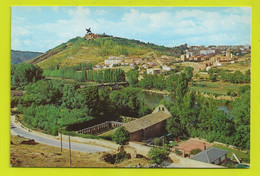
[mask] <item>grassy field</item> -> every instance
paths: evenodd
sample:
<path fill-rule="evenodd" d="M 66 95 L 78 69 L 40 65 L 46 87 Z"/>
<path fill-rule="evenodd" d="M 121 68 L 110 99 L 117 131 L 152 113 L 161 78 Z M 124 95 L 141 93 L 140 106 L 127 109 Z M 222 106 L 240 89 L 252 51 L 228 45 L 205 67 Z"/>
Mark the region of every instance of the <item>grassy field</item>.
<path fill-rule="evenodd" d="M 114 133 L 116 129 L 115 127 L 115 129 L 107 131 L 98 135 L 99 136 L 112 136 Z"/>
<path fill-rule="evenodd" d="M 219 148 L 225 150 L 229 151 L 229 153 L 227 155 L 228 158 L 231 158 L 231 156 L 233 153 L 239 158 L 237 159 L 242 159 L 242 163 L 246 163 L 249 164 L 250 162 L 250 153 L 246 153 L 236 149 L 232 149 L 222 145 L 218 144 L 213 144 L 213 147 Z"/>
<path fill-rule="evenodd" d="M 133 158 L 125 160 L 118 164 L 112 164 L 108 163 L 103 160 L 103 156 L 108 153 L 101 152 L 95 153 L 88 153 L 82 152 L 72 151 L 72 165 L 70 166 L 69 161 L 69 151 L 65 149 L 60 154 L 60 148 L 50 146 L 42 144 L 30 145 L 20 144 L 20 142 L 28 139 L 24 138 L 11 135 L 11 140 L 13 143 L 11 146 L 11 154 L 10 158 L 11 166 L 16 167 L 124 167 L 130 166 L 134 167 L 139 163 L 144 166 L 144 165 L 148 164 L 148 159 Z"/>
<path fill-rule="evenodd" d="M 226 95 L 227 90 L 230 89 L 235 89 L 235 91 L 240 87 L 247 85 L 250 85 L 248 84 L 234 84 L 227 82 L 218 81 L 216 82 L 202 81 L 193 82 L 195 83 L 195 85 L 191 85 L 189 86 L 190 90 L 204 93 L 213 94 L 222 95 Z"/>
<path fill-rule="evenodd" d="M 239 63 L 230 64 L 226 64 L 220 67 L 217 67 L 225 70 L 229 70 L 233 72 L 238 71 L 242 71 L 240 72 L 244 73 L 248 70 L 251 70 L 251 62 L 237 62 Z"/>

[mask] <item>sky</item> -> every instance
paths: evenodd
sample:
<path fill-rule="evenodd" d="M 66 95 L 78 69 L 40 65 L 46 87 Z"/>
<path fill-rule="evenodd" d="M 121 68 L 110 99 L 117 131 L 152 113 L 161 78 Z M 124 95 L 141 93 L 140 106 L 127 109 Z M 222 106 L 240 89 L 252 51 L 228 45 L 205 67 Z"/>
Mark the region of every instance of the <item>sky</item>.
<path fill-rule="evenodd" d="M 79 36 L 83 37 L 86 33 L 85 29 L 90 27 L 93 33 L 113 35 L 113 36 L 139 40 L 145 42 L 172 47 L 187 43 L 189 45 L 251 45 L 251 7 L 109 7 L 59 6 L 13 6 L 11 10 L 11 49 L 17 50 L 45 52 L 50 49 L 75 37 Z"/>

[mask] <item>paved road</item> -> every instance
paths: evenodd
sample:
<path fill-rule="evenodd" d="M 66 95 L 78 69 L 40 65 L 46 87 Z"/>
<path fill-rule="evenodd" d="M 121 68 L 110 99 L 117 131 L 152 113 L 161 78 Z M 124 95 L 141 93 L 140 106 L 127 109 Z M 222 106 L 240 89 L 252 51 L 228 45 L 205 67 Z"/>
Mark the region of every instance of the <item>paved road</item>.
<path fill-rule="evenodd" d="M 33 139 L 37 142 L 52 146 L 59 147 L 60 147 L 60 140 L 51 139 L 47 137 L 36 134 L 28 131 L 18 126 L 13 122 L 11 120 L 11 133 L 15 135 L 18 135 L 22 136 L 26 138 Z M 98 152 L 108 151 L 112 149 L 110 149 L 103 147 L 79 143 L 71 142 L 71 146 L 72 150 L 76 150 L 77 151 L 93 153 Z M 69 149 L 69 145 L 67 141 L 63 141 L 63 148 L 68 149 Z"/>

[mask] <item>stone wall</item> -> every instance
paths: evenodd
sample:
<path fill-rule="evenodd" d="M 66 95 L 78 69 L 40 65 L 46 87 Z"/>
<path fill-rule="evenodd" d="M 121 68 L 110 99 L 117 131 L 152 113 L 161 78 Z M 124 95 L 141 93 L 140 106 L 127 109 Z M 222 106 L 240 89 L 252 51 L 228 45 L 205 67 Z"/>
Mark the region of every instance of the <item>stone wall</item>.
<path fill-rule="evenodd" d="M 86 128 L 76 131 L 76 133 L 85 134 L 97 134 L 111 129 L 122 126 L 124 124 L 120 122 L 110 121 L 106 121 L 106 122 L 99 124 L 95 125 L 91 127 Z"/>

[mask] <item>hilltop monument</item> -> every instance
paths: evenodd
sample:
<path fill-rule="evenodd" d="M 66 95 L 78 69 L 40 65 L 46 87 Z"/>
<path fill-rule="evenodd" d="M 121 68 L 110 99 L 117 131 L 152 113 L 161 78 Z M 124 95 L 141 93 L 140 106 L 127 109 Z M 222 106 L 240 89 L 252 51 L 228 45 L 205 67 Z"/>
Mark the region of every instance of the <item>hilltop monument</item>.
<path fill-rule="evenodd" d="M 101 37 L 99 34 L 95 34 L 91 32 L 91 28 L 89 27 L 90 28 L 86 29 L 87 33 L 85 36 L 85 40 L 95 39 Z"/>

